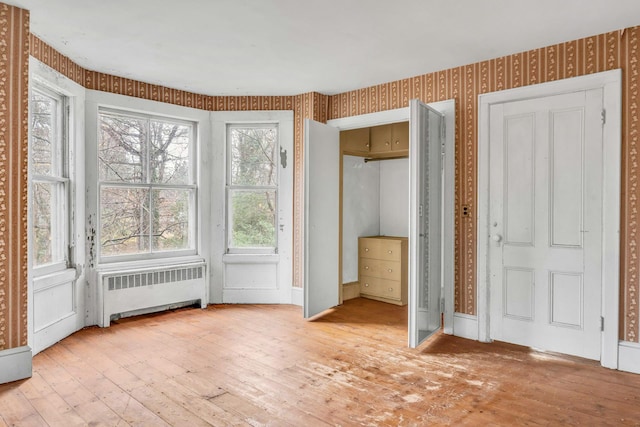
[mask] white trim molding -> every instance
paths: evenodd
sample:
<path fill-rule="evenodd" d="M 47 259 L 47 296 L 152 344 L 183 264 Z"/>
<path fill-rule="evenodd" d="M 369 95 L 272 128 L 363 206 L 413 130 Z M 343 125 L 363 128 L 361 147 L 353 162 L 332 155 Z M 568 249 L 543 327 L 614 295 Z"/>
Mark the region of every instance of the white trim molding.
<path fill-rule="evenodd" d="M 619 69 L 578 77 L 485 94 L 479 96 L 478 138 L 478 171 L 477 264 L 478 340 L 485 342 L 491 341 L 489 325 L 489 310 L 490 304 L 488 284 L 488 263 L 489 225 L 488 221 L 489 201 L 489 108 L 494 104 L 530 99 L 598 88 L 603 88 L 603 107 L 606 112 L 606 122 L 603 128 L 603 208 L 603 223 L 602 266 L 602 307 L 601 316 L 605 318 L 601 344 L 601 366 L 614 369 L 618 369 L 619 297 L 620 284 L 619 275 L 620 252 L 619 245 L 620 232 L 621 160 L 621 91 L 622 73 Z"/>
<path fill-rule="evenodd" d="M 618 368 L 619 370 L 633 373 L 640 374 L 640 344 L 631 342 L 624 341 L 620 341 L 619 346 L 619 351 Z"/>
<path fill-rule="evenodd" d="M 11 382 L 31 377 L 32 375 L 32 352 L 30 346 L 19 347 L 0 351 L 0 384 Z"/>
<path fill-rule="evenodd" d="M 453 329 L 454 335 L 460 337 L 474 340 L 478 340 L 478 317 L 461 313 L 455 313 L 453 316 Z"/>
<path fill-rule="evenodd" d="M 302 307 L 304 303 L 304 295 L 303 288 L 301 287 L 292 287 L 291 290 L 291 304 Z"/>

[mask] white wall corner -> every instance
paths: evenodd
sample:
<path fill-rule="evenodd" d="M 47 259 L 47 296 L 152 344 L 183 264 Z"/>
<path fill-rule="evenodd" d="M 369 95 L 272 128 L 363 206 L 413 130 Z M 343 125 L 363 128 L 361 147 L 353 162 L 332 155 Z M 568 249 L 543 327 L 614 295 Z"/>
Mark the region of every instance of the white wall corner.
<path fill-rule="evenodd" d="M 0 384 L 11 382 L 31 377 L 32 375 L 32 352 L 30 346 L 24 346 L 16 348 L 0 351 Z"/>
<path fill-rule="evenodd" d="M 622 341 L 619 343 L 618 366 L 619 370 L 633 373 L 640 374 L 640 344 L 630 342 Z"/>
<path fill-rule="evenodd" d="M 303 288 L 299 287 L 292 287 L 291 290 L 291 304 L 299 306 L 303 306 L 304 299 L 304 295 Z"/>
<path fill-rule="evenodd" d="M 454 321 L 453 328 L 453 335 L 456 336 L 468 339 L 477 340 L 479 339 L 478 330 L 478 320 L 476 316 L 469 315 L 460 313 L 454 313 L 453 320 Z"/>

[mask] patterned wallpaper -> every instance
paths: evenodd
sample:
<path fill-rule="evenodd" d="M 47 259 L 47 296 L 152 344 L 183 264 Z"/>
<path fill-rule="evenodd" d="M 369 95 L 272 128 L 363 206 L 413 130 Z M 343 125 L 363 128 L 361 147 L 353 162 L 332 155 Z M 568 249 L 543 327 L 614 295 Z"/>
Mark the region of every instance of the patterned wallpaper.
<path fill-rule="evenodd" d="M 27 345 L 27 197 L 28 101 L 29 11 L 0 3 L 0 350 L 8 349 Z"/>
<path fill-rule="evenodd" d="M 83 69 L 36 37 L 31 35 L 32 55 L 88 88 L 106 91 L 210 110 L 293 109 L 295 140 L 294 225 L 294 285 L 300 286 L 302 279 L 302 232 L 302 168 L 303 120 L 308 117 L 319 121 L 403 107 L 414 97 L 429 102 L 455 98 L 456 102 L 456 274 L 455 303 L 456 311 L 474 315 L 476 310 L 476 230 L 475 217 L 477 161 L 477 98 L 479 94 L 618 68 L 623 68 L 623 141 L 621 238 L 621 338 L 637 342 L 639 329 L 638 277 L 640 236 L 637 228 L 640 195 L 638 161 L 638 134 L 640 127 L 638 118 L 639 26 L 627 29 L 599 35 L 530 51 L 331 96 L 310 93 L 289 97 L 216 97 L 192 93 L 104 74 Z M 469 219 L 461 219 L 459 213 L 463 205 L 468 206 L 473 214 Z"/>
<path fill-rule="evenodd" d="M 639 27 L 608 33 L 508 56 L 335 95 L 329 98 L 329 119 L 368 113 L 407 106 L 409 100 L 416 97 L 426 102 L 456 98 L 456 241 L 455 262 L 456 268 L 455 307 L 457 312 L 476 314 L 476 225 L 475 221 L 477 177 L 477 98 L 479 94 L 577 76 L 619 68 L 623 70 L 622 192 L 621 233 L 621 337 L 629 341 L 638 342 L 639 290 L 638 277 L 640 236 L 638 228 L 640 197 L 638 156 L 640 123 L 638 114 L 640 70 Z M 468 218 L 462 219 L 459 214 L 463 205 L 469 206 L 473 214 Z"/>
<path fill-rule="evenodd" d="M 88 89 L 97 90 L 189 107 L 213 111 L 271 110 L 293 110 L 293 96 L 214 96 L 198 94 L 154 84 L 147 83 L 89 70 L 79 66 L 33 34 L 30 35 L 31 55 L 72 80 Z"/>

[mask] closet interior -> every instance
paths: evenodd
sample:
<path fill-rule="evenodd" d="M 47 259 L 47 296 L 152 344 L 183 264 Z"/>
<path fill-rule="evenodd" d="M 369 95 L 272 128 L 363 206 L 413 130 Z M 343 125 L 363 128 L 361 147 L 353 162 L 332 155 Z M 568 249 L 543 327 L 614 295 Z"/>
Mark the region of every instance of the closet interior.
<path fill-rule="evenodd" d="M 341 187 L 341 204 L 340 209 L 341 231 L 340 237 L 342 301 L 358 297 L 364 297 L 399 305 L 407 305 L 408 285 L 409 182 L 409 123 L 405 121 L 370 127 L 340 131 Z"/>

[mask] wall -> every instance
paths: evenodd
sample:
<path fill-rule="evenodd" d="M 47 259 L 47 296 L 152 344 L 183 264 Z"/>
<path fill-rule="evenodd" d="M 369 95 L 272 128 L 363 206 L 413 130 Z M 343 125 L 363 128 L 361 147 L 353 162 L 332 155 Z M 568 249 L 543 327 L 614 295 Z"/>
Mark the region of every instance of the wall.
<path fill-rule="evenodd" d="M 395 159 L 377 162 L 380 164 L 380 234 L 383 235 L 407 237 L 409 232 L 409 159 Z"/>
<path fill-rule="evenodd" d="M 0 350 L 27 346 L 27 210 L 28 108 L 29 15 L 28 11 L 0 3 L 0 256 Z"/>
<path fill-rule="evenodd" d="M 640 26 L 621 30 L 499 58 L 335 95 L 329 98 L 329 119 L 369 113 L 408 106 L 409 99 L 416 98 L 429 102 L 456 98 L 456 192 L 455 311 L 468 314 L 476 314 L 476 267 L 477 133 L 477 98 L 479 94 L 588 74 L 619 68 L 623 70 L 623 97 L 621 242 L 621 339 L 637 343 L 639 328 L 638 322 L 639 312 L 638 296 L 639 290 L 640 234 L 638 226 L 640 204 L 639 117 L 640 94 L 638 87 L 640 80 Z M 467 205 L 473 214 L 468 218 L 462 219 L 460 213 L 462 205 Z"/>
<path fill-rule="evenodd" d="M 348 283 L 358 281 L 358 237 L 376 235 L 380 234 L 380 166 L 381 162 L 373 162 L 365 163 L 362 157 L 344 155 L 343 160 L 343 242 L 342 265 L 342 283 Z"/>
<path fill-rule="evenodd" d="M 623 96 L 621 254 L 621 339 L 638 342 L 640 307 L 638 301 L 639 288 L 640 234 L 638 227 L 640 200 L 638 141 L 640 131 L 638 82 L 640 78 L 640 26 L 621 30 L 499 58 L 330 96 L 311 93 L 288 97 L 216 97 L 194 94 L 107 75 L 83 69 L 32 35 L 32 55 L 87 87 L 213 110 L 232 109 L 293 109 L 295 128 L 294 231 L 294 286 L 301 286 L 302 155 L 303 122 L 306 117 L 319 121 L 403 107 L 414 97 L 429 102 L 456 98 L 456 271 L 455 308 L 459 313 L 476 314 L 476 242 L 477 116 L 477 95 L 484 93 L 619 68 L 623 70 Z M 461 219 L 460 214 L 462 205 L 467 205 L 473 214 L 467 219 Z M 18 170 L 17 163 L 10 164 Z"/>

